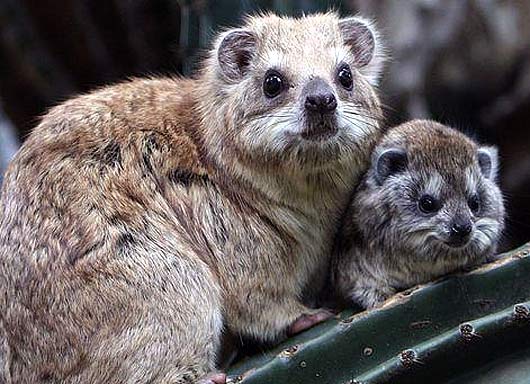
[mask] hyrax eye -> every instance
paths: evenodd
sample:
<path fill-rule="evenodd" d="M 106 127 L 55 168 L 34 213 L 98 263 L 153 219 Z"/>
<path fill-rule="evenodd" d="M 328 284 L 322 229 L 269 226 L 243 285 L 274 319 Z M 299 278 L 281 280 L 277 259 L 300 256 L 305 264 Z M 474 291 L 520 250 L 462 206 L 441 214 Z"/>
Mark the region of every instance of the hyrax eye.
<path fill-rule="evenodd" d="M 471 211 L 476 214 L 477 213 L 479 212 L 480 208 L 480 197 L 477 195 L 479 194 L 473 194 L 468 200 L 468 205 Z"/>
<path fill-rule="evenodd" d="M 418 207 L 423 213 L 430 214 L 437 212 L 440 208 L 440 202 L 436 199 L 433 197 L 429 195 L 423 195 L 420 199 L 418 203 Z"/>
<path fill-rule="evenodd" d="M 274 71 L 270 71 L 266 73 L 263 84 L 263 90 L 265 95 L 269 98 L 275 97 L 281 93 L 284 88 L 284 81 L 282 77 L 278 72 Z"/>
<path fill-rule="evenodd" d="M 350 65 L 345 64 L 338 68 L 340 69 L 339 70 L 337 76 L 340 83 L 345 89 L 350 90 L 352 89 L 353 85 L 353 78 L 351 70 L 349 66 Z"/>

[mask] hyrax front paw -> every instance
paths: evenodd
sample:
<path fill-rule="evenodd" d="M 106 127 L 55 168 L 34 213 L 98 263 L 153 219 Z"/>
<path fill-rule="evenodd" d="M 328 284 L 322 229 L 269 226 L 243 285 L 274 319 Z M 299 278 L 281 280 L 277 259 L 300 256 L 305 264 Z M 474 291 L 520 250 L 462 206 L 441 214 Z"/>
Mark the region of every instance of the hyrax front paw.
<path fill-rule="evenodd" d="M 200 381 L 199 384 L 226 384 L 226 380 L 227 380 L 226 374 L 222 373 L 212 373 L 207 376 Z"/>
<path fill-rule="evenodd" d="M 297 334 L 314 326 L 332 317 L 334 314 L 326 310 L 320 309 L 313 313 L 305 314 L 301 315 L 288 329 L 288 335 L 292 335 Z"/>
<path fill-rule="evenodd" d="M 367 309 L 371 309 L 379 306 L 396 293 L 394 289 L 390 287 L 362 287 L 355 289 L 351 296 L 352 301 L 358 303 L 363 307 Z"/>

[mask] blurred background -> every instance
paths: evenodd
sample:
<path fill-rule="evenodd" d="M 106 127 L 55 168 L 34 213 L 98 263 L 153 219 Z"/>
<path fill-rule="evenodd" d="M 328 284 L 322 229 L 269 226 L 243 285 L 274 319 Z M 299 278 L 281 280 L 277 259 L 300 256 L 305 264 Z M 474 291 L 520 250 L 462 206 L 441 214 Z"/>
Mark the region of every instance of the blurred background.
<path fill-rule="evenodd" d="M 260 10 L 273 10 L 280 13 L 295 15 L 333 8 L 344 14 L 359 13 L 374 18 L 383 33 L 392 56 L 381 89 L 389 123 L 394 124 L 414 117 L 430 117 L 463 130 L 484 142 L 498 145 L 502 159 L 501 184 L 507 200 L 509 217 L 503 249 L 514 247 L 530 239 L 530 0 L 348 0 L 340 1 L 294 0 L 289 1 L 263 0 L 232 1 L 228 0 L 0 0 L 0 178 L 11 156 L 48 108 L 76 94 L 132 76 L 190 74 L 215 30 L 222 26 L 237 25 L 243 14 Z"/>

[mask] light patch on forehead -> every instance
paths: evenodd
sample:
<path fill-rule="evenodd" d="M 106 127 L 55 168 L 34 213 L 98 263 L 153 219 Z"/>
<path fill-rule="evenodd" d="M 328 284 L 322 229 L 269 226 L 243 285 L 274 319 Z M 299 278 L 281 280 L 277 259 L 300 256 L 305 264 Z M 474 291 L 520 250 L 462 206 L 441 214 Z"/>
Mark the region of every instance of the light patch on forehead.
<path fill-rule="evenodd" d="M 436 171 L 432 171 L 425 185 L 425 188 L 424 193 L 434 196 L 439 196 L 439 195 L 443 188 L 445 182 L 444 181 L 441 175 Z"/>
<path fill-rule="evenodd" d="M 342 62 L 348 62 L 350 58 L 351 54 L 347 48 L 334 46 L 327 47 L 318 53 L 314 51 L 314 47 L 306 46 L 300 51 L 292 51 L 288 53 L 283 53 L 277 50 L 269 50 L 263 53 L 263 58 L 269 68 L 287 68 L 295 65 L 308 75 L 324 75 L 320 73 L 323 69 L 327 73 L 329 69 L 328 66 L 335 66 Z"/>
<path fill-rule="evenodd" d="M 330 48 L 331 54 L 333 58 L 334 56 L 336 64 L 343 62 L 347 62 L 351 54 L 350 52 L 346 47 L 342 46 L 340 47 L 334 47 Z"/>
<path fill-rule="evenodd" d="M 473 167 L 467 167 L 465 171 L 466 189 L 466 193 L 471 194 L 476 193 L 479 183 L 479 177 Z"/>
<path fill-rule="evenodd" d="M 269 67 L 274 67 L 281 68 L 286 66 L 287 64 L 285 56 L 283 54 L 276 50 L 271 50 L 266 52 L 264 56 L 266 62 L 268 63 Z"/>

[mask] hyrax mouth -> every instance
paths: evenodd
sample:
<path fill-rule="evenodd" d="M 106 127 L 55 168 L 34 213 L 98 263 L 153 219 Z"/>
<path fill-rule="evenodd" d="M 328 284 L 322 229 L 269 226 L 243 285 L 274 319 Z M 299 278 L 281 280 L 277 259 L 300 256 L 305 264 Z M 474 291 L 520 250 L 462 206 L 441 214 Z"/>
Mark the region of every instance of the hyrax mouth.
<path fill-rule="evenodd" d="M 305 86 L 303 91 L 305 116 L 305 127 L 301 134 L 302 138 L 309 140 L 324 140 L 333 137 L 338 131 L 337 126 L 336 115 L 337 101 L 333 90 L 326 81 L 320 78 L 316 78 L 309 81 Z"/>
<path fill-rule="evenodd" d="M 313 117 L 307 116 L 306 121 L 305 127 L 301 133 L 301 137 L 306 140 L 317 141 L 330 139 L 337 134 L 338 130 L 337 124 L 335 116 L 329 117 L 311 118 Z"/>

